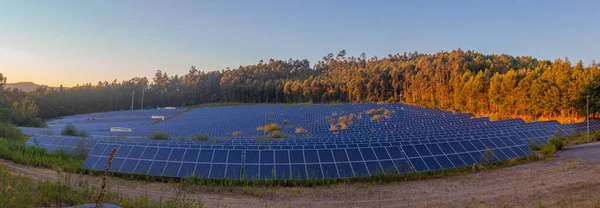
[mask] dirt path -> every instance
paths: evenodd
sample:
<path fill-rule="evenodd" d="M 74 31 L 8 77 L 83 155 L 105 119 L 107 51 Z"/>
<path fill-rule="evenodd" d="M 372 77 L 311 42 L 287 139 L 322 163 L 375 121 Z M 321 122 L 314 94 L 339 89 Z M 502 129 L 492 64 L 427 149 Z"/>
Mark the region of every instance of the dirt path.
<path fill-rule="evenodd" d="M 266 188 L 262 187 L 238 188 L 226 188 L 198 186 L 184 188 L 180 185 L 154 182 L 130 181 L 118 178 L 109 178 L 110 189 L 135 198 L 141 194 L 146 194 L 152 198 L 185 198 L 202 202 L 207 207 L 403 207 L 537 207 L 540 203 L 546 206 L 581 207 L 600 207 L 600 162 L 560 158 L 550 160 L 466 175 L 418 181 L 397 182 L 388 184 L 356 184 L 309 188 Z M 3 166 L 14 174 L 26 175 L 34 179 L 56 181 L 64 177 L 51 170 L 26 167 L 5 161 L 0 161 Z M 72 174 L 69 180 L 75 186 L 99 186 L 102 177 Z"/>

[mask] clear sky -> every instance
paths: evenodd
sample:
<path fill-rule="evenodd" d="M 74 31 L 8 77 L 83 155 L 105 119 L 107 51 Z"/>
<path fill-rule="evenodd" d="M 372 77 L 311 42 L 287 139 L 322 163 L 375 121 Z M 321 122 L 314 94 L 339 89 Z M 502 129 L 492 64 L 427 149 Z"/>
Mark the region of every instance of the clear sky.
<path fill-rule="evenodd" d="M 54 86 L 62 84 L 66 86 L 116 79 L 121 80 L 139 76 L 152 77 L 156 70 L 166 71 L 170 75 L 186 73 L 192 64 L 201 70 L 220 70 L 225 68 L 258 63 L 262 59 L 308 59 L 313 64 L 328 53 L 336 53 L 344 48 L 350 56 L 357 56 L 364 52 L 369 56 L 376 55 L 380 57 L 390 54 L 415 51 L 430 53 L 458 48 L 475 50 L 485 53 L 504 53 L 512 55 L 527 55 L 543 59 L 568 58 L 574 63 L 581 59 L 588 65 L 593 59 L 600 60 L 600 1 L 593 0 L 587 1 L 507 1 L 404 1 L 396 0 L 384 1 L 314 0 L 292 1 L 228 0 L 210 1 L 134 1 L 112 0 L 92 1 L 0 0 L 0 70 L 11 82 L 28 81 Z"/>

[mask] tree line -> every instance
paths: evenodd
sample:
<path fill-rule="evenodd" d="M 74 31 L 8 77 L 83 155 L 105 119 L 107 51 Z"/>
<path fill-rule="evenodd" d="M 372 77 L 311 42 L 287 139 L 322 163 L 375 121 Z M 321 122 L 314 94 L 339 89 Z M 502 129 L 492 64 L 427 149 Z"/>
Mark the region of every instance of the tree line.
<path fill-rule="evenodd" d="M 371 102 L 400 102 L 413 105 L 486 115 L 497 119 L 519 117 L 529 120 L 546 119 L 557 119 L 563 121 L 580 120 L 585 114 L 585 95 L 596 92 L 593 87 L 600 87 L 600 64 L 593 63 L 585 67 L 581 61 L 573 64 L 566 58 L 551 61 L 522 56 L 517 57 L 503 54 L 484 54 L 473 51 L 456 50 L 429 54 L 415 52 L 368 58 L 364 53 L 357 57 L 347 56 L 344 50 L 335 55 L 328 54 L 312 66 L 307 60 L 272 60 L 251 65 L 217 71 L 200 71 L 192 66 L 187 74 L 170 76 L 166 72 L 158 71 L 151 80 L 145 77 L 138 77 L 123 81 L 101 82 L 66 88 L 41 87 L 32 92 L 23 95 L 37 106 L 36 116 L 46 119 L 76 114 L 130 109 L 132 95 L 135 91 L 134 107 L 138 109 L 171 106 L 178 107 L 217 102 L 265 103 L 290 103 L 311 102 L 315 103 L 350 102 L 354 103 Z M 597 112 L 597 99 L 592 101 L 592 112 Z"/>

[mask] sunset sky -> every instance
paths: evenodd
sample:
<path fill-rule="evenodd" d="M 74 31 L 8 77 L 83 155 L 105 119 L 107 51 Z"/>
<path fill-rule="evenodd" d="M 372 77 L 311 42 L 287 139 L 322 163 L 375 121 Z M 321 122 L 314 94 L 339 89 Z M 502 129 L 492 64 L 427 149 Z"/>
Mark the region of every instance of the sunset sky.
<path fill-rule="evenodd" d="M 9 82 L 32 81 L 39 84 L 72 86 L 78 84 L 127 79 L 138 76 L 150 77 L 159 69 L 171 75 L 186 73 L 192 64 L 201 70 L 218 70 L 256 63 L 262 59 L 308 59 L 313 64 L 323 56 L 345 49 L 349 56 L 357 56 L 364 52 L 369 56 L 383 57 L 389 54 L 415 51 L 430 53 L 459 48 L 476 50 L 485 53 L 504 53 L 517 56 L 524 55 L 542 59 L 569 58 L 572 63 L 582 59 L 588 65 L 593 59 L 600 60 L 600 11 L 600 1 L 340 1 L 105 1 L 0 1 L 0 73 L 7 77 Z"/>

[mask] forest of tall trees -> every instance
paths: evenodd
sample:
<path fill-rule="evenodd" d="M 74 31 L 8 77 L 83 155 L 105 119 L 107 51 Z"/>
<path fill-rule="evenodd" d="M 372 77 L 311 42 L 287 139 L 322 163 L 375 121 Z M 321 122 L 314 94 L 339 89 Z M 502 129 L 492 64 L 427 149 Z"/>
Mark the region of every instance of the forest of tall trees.
<path fill-rule="evenodd" d="M 600 83 L 600 64 L 593 63 L 585 67 L 581 61 L 573 64 L 566 58 L 552 61 L 540 60 L 526 56 L 516 57 L 508 55 L 488 55 L 473 51 L 457 50 L 432 54 L 408 53 L 368 58 L 364 53 L 357 57 L 347 57 L 345 51 L 325 56 L 313 66 L 306 60 L 271 60 L 237 68 L 205 72 L 192 67 L 187 74 L 171 76 L 159 70 L 151 80 L 145 77 L 138 77 L 123 81 L 102 82 L 66 88 L 41 87 L 30 93 L 7 91 L 19 101 L 13 109 L 32 109 L 31 104 L 37 105 L 36 116 L 46 119 L 67 115 L 104 111 L 125 110 L 130 108 L 132 91 L 136 91 L 135 108 L 142 108 L 141 94 L 144 94 L 143 107 L 185 106 L 216 102 L 271 103 L 286 103 L 307 102 L 320 103 L 343 102 L 400 102 L 413 105 L 486 115 L 496 119 L 518 117 L 528 120 L 547 119 L 557 119 L 564 122 L 580 120 L 585 106 L 585 94 L 597 94 Z M 597 113 L 600 99 L 592 96 L 592 111 Z"/>

